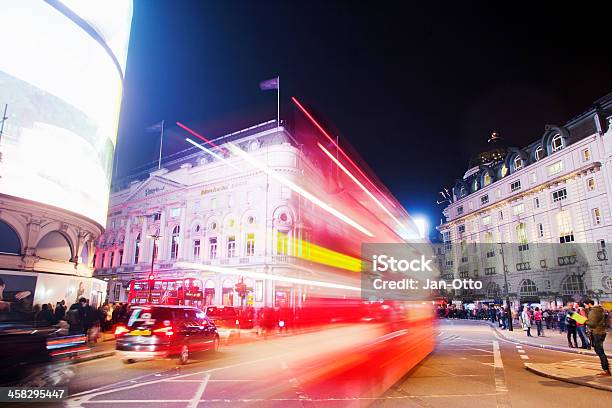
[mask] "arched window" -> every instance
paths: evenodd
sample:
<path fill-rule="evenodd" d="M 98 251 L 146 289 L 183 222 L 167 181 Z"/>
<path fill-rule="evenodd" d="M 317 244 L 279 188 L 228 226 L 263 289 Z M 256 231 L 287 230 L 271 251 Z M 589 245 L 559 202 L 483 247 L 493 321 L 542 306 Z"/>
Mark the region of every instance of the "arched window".
<path fill-rule="evenodd" d="M 0 253 L 9 254 L 13 254 L 17 255 L 21 254 L 21 242 L 17 233 L 13 229 L 10 225 L 0 220 Z"/>
<path fill-rule="evenodd" d="M 253 256 L 255 252 L 255 234 L 253 233 L 247 233 L 246 236 L 246 256 Z"/>
<path fill-rule="evenodd" d="M 485 172 L 483 179 L 483 186 L 487 186 L 490 185 L 492 180 L 490 174 L 487 172 Z"/>
<path fill-rule="evenodd" d="M 579 276 L 571 275 L 566 277 L 563 281 L 561 286 L 561 290 L 563 295 L 575 295 L 580 294 L 584 292 L 584 286 L 582 280 Z"/>
<path fill-rule="evenodd" d="M 141 234 L 139 233 L 136 238 L 135 243 L 134 260 L 134 264 L 138 264 L 140 256 L 141 242 Z"/>
<path fill-rule="evenodd" d="M 554 152 L 561 150 L 564 146 L 564 142 L 562 137 L 560 134 L 556 134 L 552 139 L 551 144 L 551 151 Z"/>
<path fill-rule="evenodd" d="M 514 165 L 514 171 L 518 171 L 518 170 L 522 169 L 523 165 L 523 161 L 520 156 L 517 155 L 514 159 L 513 163 Z"/>
<path fill-rule="evenodd" d="M 539 145 L 535 152 L 535 160 L 537 161 L 541 160 L 544 156 L 544 151 L 542 147 L 540 146 Z"/>
<path fill-rule="evenodd" d="M 487 290 L 487 297 L 494 299 L 499 298 L 500 292 L 500 288 L 498 284 L 494 282 L 492 282 L 488 285 Z"/>
<path fill-rule="evenodd" d="M 529 279 L 526 279 L 521 282 L 519 291 L 521 295 L 535 295 L 537 292 L 537 287 L 533 281 Z"/>
<path fill-rule="evenodd" d="M 171 251 L 170 255 L 171 259 L 176 259 L 178 258 L 179 248 L 179 238 L 180 228 L 178 225 L 174 227 L 171 238 Z"/>
<path fill-rule="evenodd" d="M 36 255 L 42 258 L 63 261 L 71 261 L 73 256 L 72 248 L 66 237 L 57 231 L 52 231 L 45 235 L 39 242 L 36 249 Z"/>

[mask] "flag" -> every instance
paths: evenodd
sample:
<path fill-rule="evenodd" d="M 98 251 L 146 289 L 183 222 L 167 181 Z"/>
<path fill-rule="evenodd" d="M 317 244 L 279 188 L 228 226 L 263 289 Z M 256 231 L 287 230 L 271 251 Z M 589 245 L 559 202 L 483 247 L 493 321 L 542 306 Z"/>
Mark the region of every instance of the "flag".
<path fill-rule="evenodd" d="M 277 77 L 272 79 L 271 79 L 260 82 L 259 86 L 262 91 L 269 90 L 278 89 L 279 87 L 279 78 Z"/>
<path fill-rule="evenodd" d="M 161 121 L 159 122 L 149 126 L 145 129 L 148 132 L 158 132 L 162 130 L 163 126 L 163 121 Z"/>

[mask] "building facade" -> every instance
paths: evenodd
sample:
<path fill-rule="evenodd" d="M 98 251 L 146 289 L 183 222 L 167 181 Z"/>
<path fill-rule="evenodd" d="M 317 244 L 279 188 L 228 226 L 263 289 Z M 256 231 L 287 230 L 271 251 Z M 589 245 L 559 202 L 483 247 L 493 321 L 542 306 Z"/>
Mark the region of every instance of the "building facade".
<path fill-rule="evenodd" d="M 483 291 L 455 293 L 467 300 L 493 301 L 504 296 L 506 280 L 510 297 L 521 303 L 531 302 L 549 305 L 587 296 L 605 301 L 612 300 L 612 266 L 607 245 L 612 238 L 612 94 L 597 101 L 592 108 L 561 126 L 547 125 L 541 138 L 522 148 L 502 146 L 499 140 L 492 140 L 492 148 L 474 157 L 465 175 L 452 188 L 452 201 L 443 211 L 445 222 L 438 227 L 447 253 L 443 278 L 475 278 L 483 281 Z"/>
<path fill-rule="evenodd" d="M 135 279 L 145 279 L 152 273 L 157 278 L 194 277 L 203 279 L 205 304 L 237 306 L 241 304 L 234 285 L 243 280 L 247 288 L 246 302 L 254 307 L 271 306 L 299 307 L 310 296 L 342 296 L 341 285 L 359 287 L 359 259 L 360 243 L 367 237 L 353 226 L 359 225 L 363 231 L 376 231 L 376 221 L 358 219 L 363 207 L 345 186 L 341 195 L 329 171 L 329 163 L 324 164 L 307 151 L 306 143 L 296 143 L 293 133 L 271 121 L 215 140 L 220 146 L 206 152 L 193 148 L 180 153 L 177 159 L 164 164 L 164 168 L 142 174 L 130 183 L 119 187 L 111 196 L 106 233 L 96 242 L 96 276 L 109 282 L 109 301 L 126 301 L 128 283 Z M 253 273 L 287 278 L 281 279 L 252 278 Z M 229 154 L 229 142 L 245 156 Z M 203 267 L 195 269 L 183 266 L 186 261 Z M 305 284 L 290 280 L 300 279 Z"/>

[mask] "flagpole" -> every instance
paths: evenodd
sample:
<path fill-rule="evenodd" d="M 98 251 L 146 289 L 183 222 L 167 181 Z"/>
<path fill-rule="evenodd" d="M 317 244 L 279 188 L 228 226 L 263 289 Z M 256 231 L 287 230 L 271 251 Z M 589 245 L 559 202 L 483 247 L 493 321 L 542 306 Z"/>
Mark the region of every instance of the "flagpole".
<path fill-rule="evenodd" d="M 277 76 L 277 128 L 280 128 L 280 76 Z"/>
<path fill-rule="evenodd" d="M 164 125 L 164 120 L 162 120 L 161 124 L 160 143 L 160 147 L 158 163 L 158 170 L 161 169 L 161 165 L 162 151 L 163 143 Z"/>

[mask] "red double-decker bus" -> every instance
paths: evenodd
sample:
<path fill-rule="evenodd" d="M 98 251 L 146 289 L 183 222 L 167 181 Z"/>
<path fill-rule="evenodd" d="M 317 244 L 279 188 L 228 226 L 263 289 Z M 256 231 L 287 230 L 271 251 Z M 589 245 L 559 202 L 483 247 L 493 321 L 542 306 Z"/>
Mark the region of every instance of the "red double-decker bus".
<path fill-rule="evenodd" d="M 183 305 L 201 307 L 203 303 L 203 291 L 202 280 L 195 278 L 178 278 L 174 279 L 151 279 L 135 280 L 130 283 L 128 298 L 129 305 L 153 304 L 176 305 Z"/>

